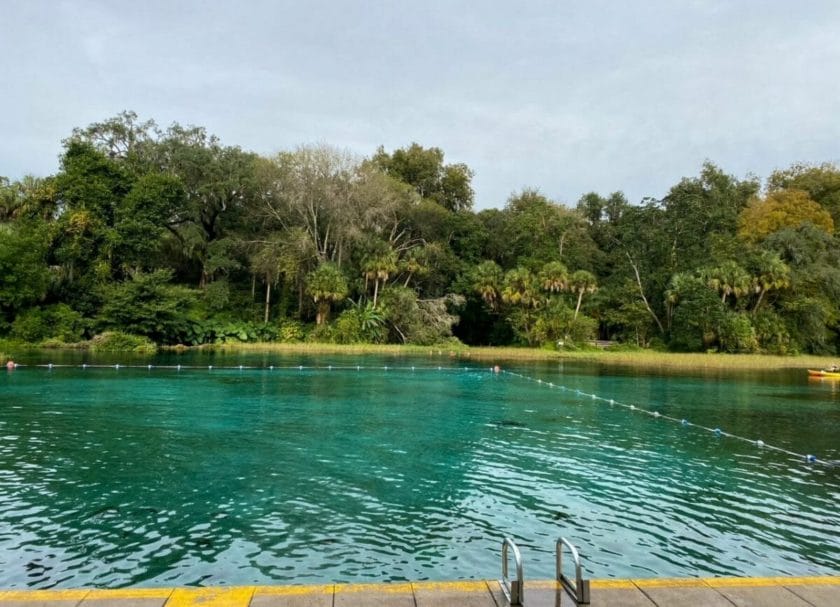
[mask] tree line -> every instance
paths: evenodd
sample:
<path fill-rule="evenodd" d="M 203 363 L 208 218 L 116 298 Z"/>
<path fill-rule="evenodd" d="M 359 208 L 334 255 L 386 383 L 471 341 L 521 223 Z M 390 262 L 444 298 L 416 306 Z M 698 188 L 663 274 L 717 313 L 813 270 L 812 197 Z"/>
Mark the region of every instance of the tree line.
<path fill-rule="evenodd" d="M 756 177 L 738 178 L 707 162 L 697 176 L 683 178 L 662 198 L 630 203 L 622 193 L 587 193 L 573 206 L 551 200 L 533 188 L 513 194 L 500 209 L 473 210 L 472 172 L 465 164 L 447 164 L 441 149 L 416 144 L 362 158 L 325 145 L 304 146 L 268 157 L 223 144 L 203 128 L 174 124 L 166 128 L 128 112 L 74 131 L 64 142 L 59 171 L 53 176 L 0 182 L 0 337 L 50 345 L 78 342 L 110 330 L 145 337 L 159 344 L 197 344 L 233 341 L 296 341 L 436 344 L 457 340 L 468 344 L 573 347 L 598 339 L 679 351 L 837 353 L 840 292 L 840 247 L 833 228 L 840 219 L 840 169 L 833 164 L 797 164 L 771 174 L 763 183 Z"/>

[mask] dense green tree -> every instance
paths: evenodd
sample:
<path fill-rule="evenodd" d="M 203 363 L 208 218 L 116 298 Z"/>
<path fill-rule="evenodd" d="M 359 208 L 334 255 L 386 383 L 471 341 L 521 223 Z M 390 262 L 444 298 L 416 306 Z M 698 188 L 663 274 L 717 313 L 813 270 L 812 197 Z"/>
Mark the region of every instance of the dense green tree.
<path fill-rule="evenodd" d="M 14 226 L 0 224 L 0 290 L 0 331 L 20 312 L 32 305 L 41 302 L 46 295 L 50 279 L 49 269 L 43 261 L 46 253 L 47 240 L 43 229 L 27 225 Z"/>
<path fill-rule="evenodd" d="M 835 225 L 840 222 L 840 166 L 829 163 L 815 165 L 803 164 L 795 164 L 790 168 L 773 172 L 768 179 L 768 190 L 772 192 L 792 189 L 806 191 L 811 199 L 820 205 L 831 214 Z"/>
<path fill-rule="evenodd" d="M 754 179 L 739 180 L 708 162 L 703 165 L 700 176 L 696 178 L 685 178 L 672 188 L 661 203 L 665 211 L 663 217 L 663 229 L 668 234 L 670 251 L 667 258 L 671 272 L 689 270 L 696 265 L 697 260 L 708 259 L 710 255 L 710 245 L 715 236 L 735 234 L 739 215 L 759 190 L 759 182 Z"/>
<path fill-rule="evenodd" d="M 164 343 L 272 339 L 364 341 L 429 344 L 449 340 L 453 333 L 470 344 L 577 344 L 598 335 L 647 347 L 738 352 L 837 352 L 840 341 L 840 239 L 833 232 L 840 210 L 840 172 L 835 165 L 798 165 L 772 173 L 761 196 L 756 178 L 738 179 L 710 163 L 674 185 L 662 200 L 646 199 L 632 205 L 622 193 L 586 193 L 572 209 L 528 187 L 510 197 L 503 208 L 472 212 L 472 173 L 466 165 L 445 164 L 443 150 L 416 145 L 364 159 L 326 145 L 305 146 L 266 158 L 221 142 L 202 128 L 175 124 L 165 129 L 128 112 L 74 131 L 64 143 L 60 169 L 55 176 L 0 180 L 0 334 L 26 339 L 72 339 L 104 329 L 138 333 Z M 335 321 L 329 319 L 330 308 L 342 299 L 349 302 Z"/>
<path fill-rule="evenodd" d="M 472 207 L 474 195 L 471 185 L 472 171 L 464 164 L 444 164 L 444 152 L 437 147 L 425 148 L 413 142 L 408 148 L 394 150 L 390 155 L 381 146 L 372 159 L 372 163 L 382 171 L 413 187 L 421 197 L 432 200 L 446 209 L 453 211 L 468 211 Z"/>
<path fill-rule="evenodd" d="M 330 310 L 333 304 L 345 298 L 348 292 L 348 285 L 345 277 L 337 265 L 331 262 L 324 262 L 306 277 L 307 290 L 318 307 L 316 323 L 320 325 L 328 321 Z"/>
<path fill-rule="evenodd" d="M 194 319 L 192 313 L 198 297 L 194 291 L 183 286 L 171 284 L 172 272 L 168 270 L 156 270 L 150 273 L 140 272 L 133 272 L 127 281 L 108 284 L 102 287 L 102 299 L 104 303 L 96 320 L 100 329 L 116 329 L 148 337 L 157 343 L 170 344 L 188 341 Z"/>

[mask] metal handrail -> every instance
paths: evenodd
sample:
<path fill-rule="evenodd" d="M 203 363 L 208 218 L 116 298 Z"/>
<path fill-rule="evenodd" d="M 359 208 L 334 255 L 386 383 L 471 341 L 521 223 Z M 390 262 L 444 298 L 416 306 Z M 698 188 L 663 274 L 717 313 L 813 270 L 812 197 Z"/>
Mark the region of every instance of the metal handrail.
<path fill-rule="evenodd" d="M 524 598 L 524 584 L 522 558 L 519 549 L 511 538 L 504 538 L 502 545 L 502 577 L 499 581 L 502 591 L 511 606 L 517 605 L 521 605 Z M 509 547 L 512 551 L 516 568 L 516 580 L 510 580 L 508 573 L 508 551 Z"/>
<path fill-rule="evenodd" d="M 582 567 L 579 554 L 574 545 L 566 539 L 561 537 L 556 541 L 556 572 L 557 580 L 576 603 L 577 605 L 590 604 L 590 581 L 583 579 L 582 572 Z M 564 545 L 569 549 L 575 564 L 575 581 L 574 585 L 563 573 L 562 568 L 562 549 Z"/>

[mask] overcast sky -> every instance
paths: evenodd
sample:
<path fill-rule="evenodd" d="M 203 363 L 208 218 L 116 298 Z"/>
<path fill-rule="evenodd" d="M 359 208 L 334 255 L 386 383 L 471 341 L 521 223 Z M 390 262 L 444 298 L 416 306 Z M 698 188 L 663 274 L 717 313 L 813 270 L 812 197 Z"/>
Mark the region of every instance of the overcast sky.
<path fill-rule="evenodd" d="M 476 208 L 501 207 L 512 192 L 531 186 L 558 201 L 574 204 L 584 192 L 623 190 L 634 203 L 646 196 L 660 197 L 683 176 L 695 176 L 706 158 L 741 178 L 750 172 L 762 176 L 796 162 L 840 161 L 840 2 L 799 0 L 504 1 L 345 2 L 252 0 L 246 2 L 0 0 L 0 176 L 49 175 L 57 170 L 62 141 L 73 129 L 130 109 L 165 126 L 174 121 L 204 126 L 228 144 L 266 154 L 308 143 L 327 143 L 369 156 L 380 144 L 389 150 L 415 142 L 444 149 L 447 162 L 464 162 L 475 171 Z"/>

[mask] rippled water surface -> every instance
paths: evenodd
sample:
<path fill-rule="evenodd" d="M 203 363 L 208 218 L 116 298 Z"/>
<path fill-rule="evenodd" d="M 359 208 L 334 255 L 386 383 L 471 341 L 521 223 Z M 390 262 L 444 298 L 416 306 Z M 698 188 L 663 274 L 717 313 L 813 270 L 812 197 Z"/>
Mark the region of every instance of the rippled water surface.
<path fill-rule="evenodd" d="M 727 575 L 836 574 L 840 568 L 840 467 L 809 465 L 783 454 L 590 398 L 593 393 L 829 460 L 840 460 L 840 397 L 835 383 L 810 383 L 799 373 L 697 377 L 657 376 L 583 365 L 511 364 L 511 370 L 570 388 L 562 390 L 508 374 L 447 366 L 440 370 L 430 360 L 336 359 L 309 361 L 264 357 L 213 359 L 214 370 L 27 368 L 0 374 L 0 587 L 166 585 L 481 578 L 497 576 L 501 537 L 514 536 L 522 549 L 528 577 L 552 577 L 554 538 L 564 534 L 579 546 L 592 577 Z M 367 366 L 363 369 L 218 369 L 222 364 L 299 364 Z M 181 357 L 178 364 L 206 364 L 208 360 Z"/>

